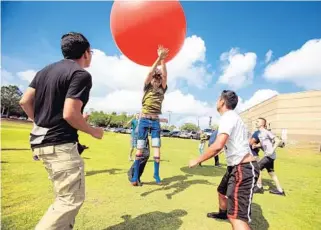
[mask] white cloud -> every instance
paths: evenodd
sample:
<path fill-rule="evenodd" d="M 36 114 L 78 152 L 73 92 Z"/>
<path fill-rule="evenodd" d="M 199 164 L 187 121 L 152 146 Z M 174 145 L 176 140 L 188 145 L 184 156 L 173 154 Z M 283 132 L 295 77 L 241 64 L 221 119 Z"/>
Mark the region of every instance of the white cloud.
<path fill-rule="evenodd" d="M 256 65 L 257 55 L 252 52 L 241 54 L 238 48 L 233 48 L 228 52 L 223 53 L 220 58 L 221 64 L 222 73 L 219 78 L 218 83 L 225 84 L 235 90 L 242 88 L 251 83 L 253 78 L 254 73 L 254 69 Z"/>
<path fill-rule="evenodd" d="M 17 75 L 21 80 L 25 80 L 29 82 L 33 81 L 32 80 L 35 76 L 37 72 L 34 70 L 25 70 L 27 71 L 18 72 Z"/>
<path fill-rule="evenodd" d="M 8 85 L 13 82 L 15 77 L 14 76 L 11 72 L 9 72 L 6 70 L 1 68 L 1 85 Z"/>
<path fill-rule="evenodd" d="M 94 53 L 91 66 L 88 70 L 92 75 L 94 85 L 105 86 L 106 90 L 142 90 L 144 80 L 149 69 L 150 68 L 138 65 L 132 62 L 124 56 L 111 56 L 99 50 L 94 50 Z M 194 36 L 186 38 L 183 46 L 181 50 L 173 60 L 167 64 L 168 74 L 168 82 L 170 90 L 174 88 L 178 80 L 182 80 L 186 81 L 188 85 L 200 88 L 205 87 L 212 75 L 206 64 L 205 55 L 206 49 L 204 41 L 200 37 Z"/>
<path fill-rule="evenodd" d="M 118 90 L 108 94 L 104 97 L 92 97 L 86 107 L 88 109 L 93 108 L 96 110 L 102 110 L 108 112 L 116 111 L 117 112 L 126 112 L 133 113 L 141 110 L 141 105 L 143 94 L 143 92 L 138 90 Z M 174 91 L 166 93 L 162 108 L 163 113 L 166 114 L 168 110 L 177 115 L 191 116 L 206 116 L 215 115 L 216 111 L 216 107 L 209 104 L 196 99 L 193 95 L 189 94 L 184 94 L 179 90 L 174 90 Z"/>
<path fill-rule="evenodd" d="M 265 63 L 269 63 L 272 57 L 273 53 L 273 52 L 274 51 L 270 50 L 266 53 L 265 58 Z"/>
<path fill-rule="evenodd" d="M 257 90 L 250 99 L 243 101 L 243 99 L 239 97 L 239 102 L 237 106 L 236 111 L 241 112 L 247 109 L 264 101 L 274 96 L 279 94 L 277 91 L 269 89 L 259 89 L 261 90 Z"/>
<path fill-rule="evenodd" d="M 308 41 L 299 49 L 292 51 L 284 56 L 271 63 L 265 68 L 264 77 L 269 80 L 276 81 L 288 81 L 293 82 L 297 85 L 303 87 L 307 89 L 320 89 L 321 87 L 321 39 L 313 39 Z"/>

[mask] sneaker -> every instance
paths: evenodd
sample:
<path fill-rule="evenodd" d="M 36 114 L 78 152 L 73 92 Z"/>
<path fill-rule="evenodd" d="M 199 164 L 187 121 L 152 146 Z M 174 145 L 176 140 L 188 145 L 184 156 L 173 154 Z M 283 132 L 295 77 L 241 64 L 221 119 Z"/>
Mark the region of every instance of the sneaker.
<path fill-rule="evenodd" d="M 255 186 L 253 191 L 254 193 L 258 193 L 263 194 L 264 192 L 264 191 L 263 187 L 259 188 L 258 186 Z"/>
<path fill-rule="evenodd" d="M 207 213 L 207 217 L 210 218 L 217 219 L 226 220 L 228 219 L 227 214 L 228 213 L 217 212 L 213 212 L 211 213 Z"/>
<path fill-rule="evenodd" d="M 153 178 L 155 179 L 156 183 L 157 184 L 161 184 L 161 180 L 159 176 L 154 175 Z"/>
<path fill-rule="evenodd" d="M 215 164 L 215 167 L 222 167 L 221 164 Z"/>
<path fill-rule="evenodd" d="M 280 192 L 279 190 L 275 189 L 274 190 L 270 190 L 270 193 L 273 194 L 277 195 L 286 196 L 284 191 Z"/>

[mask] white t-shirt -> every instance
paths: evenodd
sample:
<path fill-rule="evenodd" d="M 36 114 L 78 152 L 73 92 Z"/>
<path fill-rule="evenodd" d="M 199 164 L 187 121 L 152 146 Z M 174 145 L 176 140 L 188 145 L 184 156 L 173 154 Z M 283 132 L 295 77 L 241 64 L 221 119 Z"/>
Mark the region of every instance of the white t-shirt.
<path fill-rule="evenodd" d="M 238 114 L 233 110 L 226 111 L 221 117 L 219 124 L 218 135 L 224 133 L 230 135 L 225 145 L 225 152 L 228 166 L 232 166 L 237 165 L 241 162 L 245 155 L 249 153 L 252 154 L 249 145 L 248 132 L 246 127 L 244 123 Z"/>
<path fill-rule="evenodd" d="M 276 159 L 276 154 L 273 148 L 273 140 L 275 137 L 275 135 L 271 132 L 265 129 L 262 130 L 261 129 L 258 136 L 262 147 L 262 148 L 264 152 L 264 155 L 269 157 L 273 159 Z"/>

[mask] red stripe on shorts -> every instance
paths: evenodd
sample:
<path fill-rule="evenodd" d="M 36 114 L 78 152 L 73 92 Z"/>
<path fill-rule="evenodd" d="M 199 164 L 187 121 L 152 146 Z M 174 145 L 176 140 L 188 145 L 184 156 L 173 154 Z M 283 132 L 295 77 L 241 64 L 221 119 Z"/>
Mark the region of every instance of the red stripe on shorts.
<path fill-rule="evenodd" d="M 234 216 L 233 214 L 232 218 L 236 218 L 238 213 L 238 193 L 239 187 L 242 181 L 242 175 L 241 164 L 239 164 L 237 168 L 237 173 L 238 171 L 236 178 L 236 184 L 234 194 Z"/>

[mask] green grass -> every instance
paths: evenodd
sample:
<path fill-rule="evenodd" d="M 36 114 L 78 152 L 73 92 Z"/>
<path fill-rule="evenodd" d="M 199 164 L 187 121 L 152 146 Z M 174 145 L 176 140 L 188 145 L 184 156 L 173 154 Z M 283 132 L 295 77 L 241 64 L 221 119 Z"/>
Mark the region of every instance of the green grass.
<path fill-rule="evenodd" d="M 197 156 L 198 141 L 177 139 L 163 138 L 162 159 L 160 173 L 165 182 L 163 186 L 156 185 L 152 177 L 153 173 L 153 164 L 151 160 L 147 165 L 142 180 L 145 184 L 141 187 L 132 187 L 127 180 L 127 171 L 131 164 L 128 160 L 128 155 L 130 139 L 128 135 L 122 134 L 106 133 L 103 140 L 96 140 L 82 133 L 80 141 L 90 147 L 82 155 L 85 161 L 86 181 L 86 200 L 77 217 L 75 229 L 198 229 L 231 229 L 228 222 L 219 222 L 206 218 L 206 212 L 218 210 L 218 205 L 216 189 L 226 168 L 219 169 L 212 167 L 213 160 L 206 162 L 202 168 L 189 169 L 187 165 L 189 160 Z M 285 149 L 279 149 L 276 164 L 276 171 L 281 183 L 285 189 L 287 196 L 283 197 L 269 194 L 255 194 L 253 201 L 253 229 L 287 229 L 291 230 L 300 229 L 320 229 L 321 223 L 319 216 L 321 209 L 321 166 L 321 154 L 307 150 L 298 152 Z M 8 148 L 13 150 L 2 150 L 1 163 L 2 195 L 1 206 L 2 210 L 1 223 L 1 229 L 33 229 L 53 200 L 52 185 L 41 162 L 33 161 L 28 141 L 31 124 L 19 124 L 7 121 L 2 123 L 2 149 Z M 265 188 L 269 188 L 272 182 L 265 171 L 263 175 Z M 220 160 L 225 163 L 223 154 Z"/>

